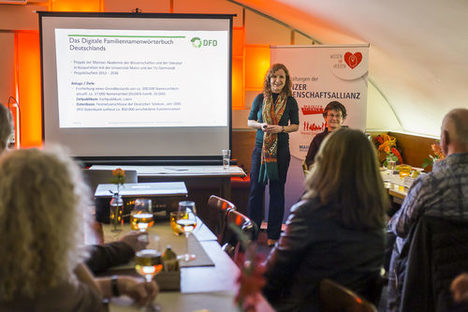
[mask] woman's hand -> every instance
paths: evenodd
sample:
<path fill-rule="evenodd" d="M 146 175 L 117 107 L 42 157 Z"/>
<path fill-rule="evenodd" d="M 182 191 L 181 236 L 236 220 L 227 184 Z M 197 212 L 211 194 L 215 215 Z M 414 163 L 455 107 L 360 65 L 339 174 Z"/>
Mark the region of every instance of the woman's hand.
<path fill-rule="evenodd" d="M 275 125 L 270 125 L 264 124 L 264 126 L 262 128 L 263 131 L 267 133 L 279 133 L 283 131 L 283 126 Z"/>
<path fill-rule="evenodd" d="M 99 278 L 93 279 L 97 284 L 99 288 L 98 290 L 104 298 L 110 298 L 116 295 L 125 295 L 129 297 L 138 305 L 142 306 L 155 299 L 159 291 L 159 287 L 154 280 L 150 283 L 145 282 L 143 279 L 130 276 L 117 276 L 117 286 L 118 294 L 115 293 L 112 288 L 112 279 L 108 277 Z"/>
<path fill-rule="evenodd" d="M 129 296 L 137 305 L 142 306 L 155 299 L 159 291 L 159 287 L 154 280 L 150 283 L 146 283 L 143 279 L 126 276 L 118 276 L 118 286 L 120 294 Z"/>
<path fill-rule="evenodd" d="M 125 243 L 129 245 L 135 252 L 144 249 L 148 244 L 148 240 L 142 239 L 140 239 L 140 236 L 146 236 L 149 234 L 142 232 L 131 231 L 131 232 L 126 233 L 125 235 L 120 238 L 120 241 Z"/>

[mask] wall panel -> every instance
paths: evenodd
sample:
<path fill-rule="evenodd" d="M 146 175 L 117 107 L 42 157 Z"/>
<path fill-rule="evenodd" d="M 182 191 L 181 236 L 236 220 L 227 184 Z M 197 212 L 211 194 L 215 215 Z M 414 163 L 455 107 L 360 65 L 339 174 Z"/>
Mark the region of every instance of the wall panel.
<path fill-rule="evenodd" d="M 15 96 L 14 75 L 14 32 L 4 31 L 0 33 L 0 67 L 2 70 L 2 79 L 0 79 L 0 103 L 6 105 L 8 101 L 9 96 Z"/>

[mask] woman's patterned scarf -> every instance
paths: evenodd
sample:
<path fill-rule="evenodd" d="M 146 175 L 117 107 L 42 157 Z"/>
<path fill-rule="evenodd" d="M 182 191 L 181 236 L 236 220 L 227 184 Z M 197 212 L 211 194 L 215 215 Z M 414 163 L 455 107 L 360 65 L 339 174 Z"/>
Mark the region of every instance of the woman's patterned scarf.
<path fill-rule="evenodd" d="M 278 133 L 264 133 L 264 134 L 261 159 L 261 165 L 259 175 L 259 182 L 265 184 L 267 183 L 268 179 L 273 180 L 279 180 L 279 173 L 277 161 Z M 278 125 L 286 106 L 287 100 L 287 96 L 281 93 L 274 104 L 272 95 L 264 98 L 262 114 L 263 121 L 269 125 Z"/>

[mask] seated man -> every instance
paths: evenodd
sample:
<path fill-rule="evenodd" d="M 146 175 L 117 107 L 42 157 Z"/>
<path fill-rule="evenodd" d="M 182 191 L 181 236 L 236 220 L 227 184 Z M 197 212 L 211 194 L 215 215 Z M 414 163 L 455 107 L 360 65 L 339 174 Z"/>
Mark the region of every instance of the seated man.
<path fill-rule="evenodd" d="M 393 216 L 388 225 L 388 231 L 396 235 L 395 248 L 390 262 L 389 291 L 387 307 L 387 311 L 393 311 L 398 308 L 399 300 L 399 294 L 392 284 L 395 258 L 399 255 L 409 233 L 411 229 L 418 222 L 419 218 L 423 215 L 468 221 L 468 109 L 454 109 L 445 116 L 442 123 L 440 144 L 446 158 L 434 164 L 432 172 L 418 177 L 412 185 L 399 211 Z"/>

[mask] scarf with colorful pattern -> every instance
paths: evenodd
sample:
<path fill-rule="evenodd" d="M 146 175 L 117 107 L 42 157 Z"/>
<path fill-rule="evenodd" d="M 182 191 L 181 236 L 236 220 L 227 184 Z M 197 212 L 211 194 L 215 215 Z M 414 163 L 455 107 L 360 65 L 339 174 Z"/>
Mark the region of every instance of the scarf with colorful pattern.
<path fill-rule="evenodd" d="M 277 159 L 278 133 L 265 133 L 264 134 L 261 159 L 261 165 L 259 175 L 259 182 L 265 184 L 267 183 L 268 179 L 275 181 L 275 180 L 279 180 L 279 173 Z M 288 97 L 281 93 L 274 104 L 272 95 L 264 98 L 262 114 L 263 121 L 269 125 L 278 125 L 285 109 Z"/>

